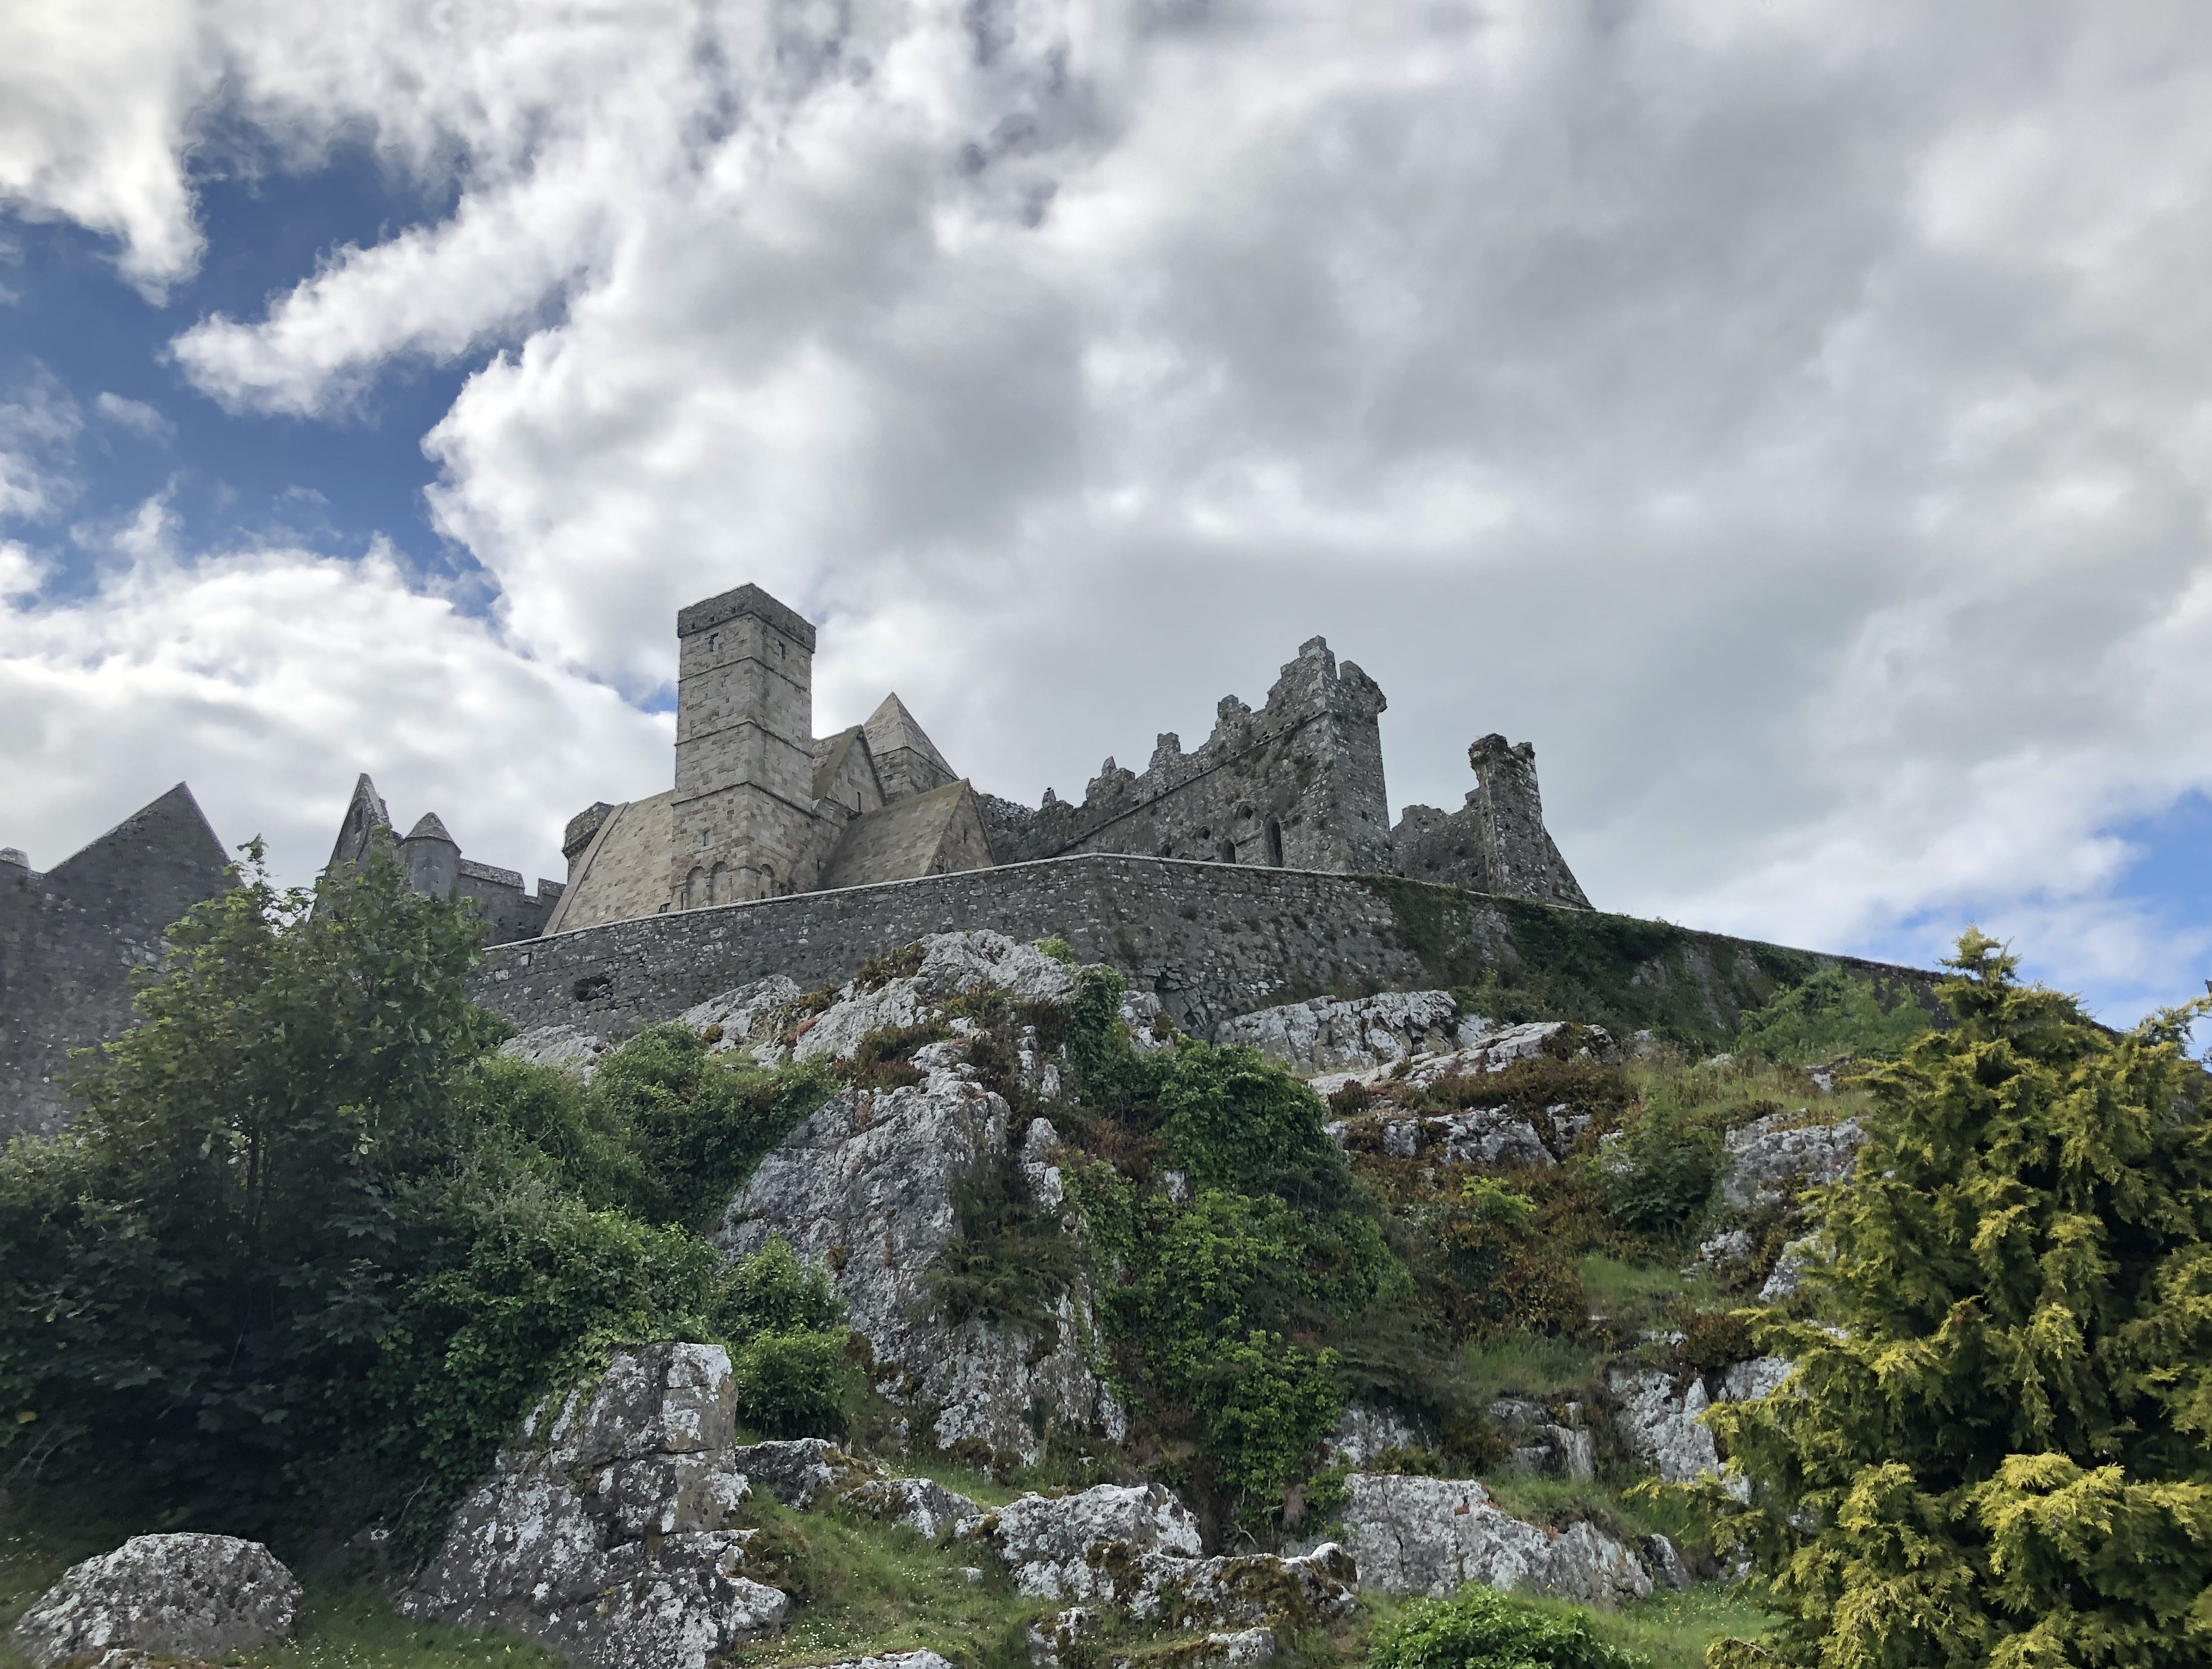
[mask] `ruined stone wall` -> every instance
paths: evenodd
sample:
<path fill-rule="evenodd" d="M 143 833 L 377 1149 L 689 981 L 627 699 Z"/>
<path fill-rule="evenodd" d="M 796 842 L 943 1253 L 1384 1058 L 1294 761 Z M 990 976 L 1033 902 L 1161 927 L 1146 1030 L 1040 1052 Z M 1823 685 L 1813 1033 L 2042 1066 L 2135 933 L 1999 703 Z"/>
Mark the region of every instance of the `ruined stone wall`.
<path fill-rule="evenodd" d="M 1343 871 L 1390 869 L 1389 822 L 1377 719 L 1387 705 L 1381 689 L 1354 664 L 1339 666 L 1322 639 L 1315 637 L 1285 667 L 1257 713 L 1233 695 L 1219 703 L 1216 729 L 1198 751 L 1186 755 L 1174 733 L 1163 734 L 1144 773 L 1130 773 L 1109 758 L 1079 805 L 1051 799 L 1036 810 L 987 796 L 984 809 L 994 852 L 1002 864 L 1083 852 L 1127 853 L 1267 867 Z"/>
<path fill-rule="evenodd" d="M 15 1134 L 59 1128 L 68 1112 L 56 1080 L 69 1070 L 68 1051 L 116 1036 L 133 1021 L 129 980 L 132 968 L 157 967 L 166 952 L 165 931 L 196 904 L 228 885 L 225 853 L 187 789 L 181 784 L 42 876 L 12 864 L 0 865 L 0 1142 Z"/>
<path fill-rule="evenodd" d="M 1542 1010 L 1629 1032 L 1647 1025 L 1698 1045 L 1717 1047 L 1742 1010 L 1832 958 L 1620 917 L 1421 885 L 1394 877 L 1356 876 L 1112 855 L 1076 856 L 615 923 L 494 950 L 477 980 L 479 997 L 521 1027 L 564 1023 L 605 1031 L 669 1017 L 719 992 L 779 972 L 805 986 L 842 981 L 869 956 L 937 932 L 989 928 L 1024 940 L 1064 938 L 1084 960 L 1109 962 L 1200 1036 L 1232 1016 L 1313 995 L 1458 986 L 1510 1011 Z M 1922 1001 L 1931 976 L 1863 962 L 1850 965 Z"/>
<path fill-rule="evenodd" d="M 1425 805 L 1407 805 L 1393 834 L 1397 872 L 1414 879 L 1460 887 L 1469 890 L 1534 898 L 1576 908 L 1589 908 L 1589 902 L 1546 828 L 1531 743 L 1510 744 L 1502 735 L 1492 734 L 1470 745 L 1468 759 L 1477 780 L 1461 810 L 1449 814 Z"/>

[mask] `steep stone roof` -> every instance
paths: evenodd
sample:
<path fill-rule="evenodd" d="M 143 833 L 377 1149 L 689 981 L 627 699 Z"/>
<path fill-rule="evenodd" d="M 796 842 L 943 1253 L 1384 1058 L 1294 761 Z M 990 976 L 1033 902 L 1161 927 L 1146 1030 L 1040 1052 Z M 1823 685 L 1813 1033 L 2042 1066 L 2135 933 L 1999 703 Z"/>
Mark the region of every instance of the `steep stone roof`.
<path fill-rule="evenodd" d="M 872 752 L 879 759 L 899 749 L 913 750 L 950 777 L 956 774 L 895 692 L 889 695 L 864 725 Z"/>
<path fill-rule="evenodd" d="M 817 886 L 824 890 L 988 867 L 992 860 L 974 791 L 963 780 L 939 788 L 900 799 L 855 820 L 848 826 Z"/>

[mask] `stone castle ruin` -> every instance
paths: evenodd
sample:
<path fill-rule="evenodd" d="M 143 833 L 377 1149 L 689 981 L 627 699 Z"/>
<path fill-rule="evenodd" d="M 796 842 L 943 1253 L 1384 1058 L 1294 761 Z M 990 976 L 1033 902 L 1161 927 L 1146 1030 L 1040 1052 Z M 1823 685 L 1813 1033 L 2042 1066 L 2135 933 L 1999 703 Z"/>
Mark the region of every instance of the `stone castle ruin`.
<path fill-rule="evenodd" d="M 850 968 L 915 903 L 868 889 L 1003 871 L 1004 883 L 941 894 L 978 918 L 970 925 L 1009 927 L 1037 913 L 1073 936 L 1074 859 L 1149 860 L 1176 868 L 1154 891 L 1193 899 L 1177 907 L 1201 932 L 1234 892 L 1239 923 L 1256 920 L 1254 886 L 1299 922 L 1338 906 L 1292 901 L 1292 877 L 1394 876 L 1586 912 L 1590 905 L 1544 827 L 1532 747 L 1490 734 L 1469 748 L 1475 783 L 1456 810 L 1413 805 L 1390 824 L 1378 723 L 1386 699 L 1373 680 L 1316 637 L 1303 645 L 1256 710 L 1232 695 L 1219 703 L 1213 732 L 1193 752 L 1163 733 L 1141 774 L 1106 760 L 1079 804 L 1046 794 L 1035 809 L 978 791 L 952 767 L 895 693 L 865 722 L 823 738 L 813 734 L 813 624 L 749 584 L 681 610 L 673 786 L 641 801 L 592 804 L 565 826 L 566 879 L 526 889 L 520 873 L 466 857 L 439 815 L 425 814 L 402 837 L 369 777 L 358 779 L 330 855 L 336 866 L 387 844 L 419 892 L 472 900 L 495 947 L 560 939 L 593 969 L 561 987 L 561 1001 L 592 1002 L 689 983 L 697 956 L 679 921 L 705 920 L 718 948 L 752 932 L 747 956 Z M 0 851 L 0 1136 L 61 1122 L 65 1054 L 128 1023 L 130 968 L 159 962 L 163 929 L 225 883 L 222 846 L 182 784 L 45 875 L 12 848 Z M 489 975 L 485 999 L 514 1012 L 544 1003 L 546 988 L 514 977 L 529 956 Z M 726 907 L 819 897 L 818 912 L 725 917 Z M 1181 974 L 1146 968 L 1129 952 L 1130 972 L 1171 996 Z M 623 971 L 600 971 L 596 946 L 620 942 Z M 1283 979 L 1261 968 L 1234 989 L 1279 990 Z M 1206 883 L 1190 865 L 1249 879 Z M 1342 977 L 1370 984 L 1379 975 L 1362 964 Z M 1273 895 L 1259 871 L 1282 872 Z M 1212 950 L 1177 952 L 1221 963 Z"/>
<path fill-rule="evenodd" d="M 1082 853 L 1127 854 L 1319 872 L 1391 874 L 1585 909 L 1590 905 L 1545 828 L 1531 746 L 1487 735 L 1469 749 L 1477 784 L 1457 811 L 1409 806 L 1395 828 L 1389 822 L 1378 722 L 1386 698 L 1357 665 L 1338 663 L 1322 637 L 1305 642 L 1256 712 L 1232 695 L 1221 700 L 1213 734 L 1188 755 L 1175 733 L 1161 734 L 1141 774 L 1107 759 L 1079 804 L 1047 792 L 1038 809 L 979 792 L 950 764 L 895 693 L 865 722 L 823 738 L 812 734 L 813 625 L 750 584 L 681 610 L 673 787 L 641 801 L 592 804 L 565 827 L 566 882 L 540 879 L 530 895 L 518 873 L 464 858 L 436 815 L 425 816 L 397 846 L 418 889 L 476 899 L 500 944 L 672 912 L 891 883 Z M 393 828 L 371 781 L 362 776 L 331 854 L 332 864 L 352 861 Z"/>

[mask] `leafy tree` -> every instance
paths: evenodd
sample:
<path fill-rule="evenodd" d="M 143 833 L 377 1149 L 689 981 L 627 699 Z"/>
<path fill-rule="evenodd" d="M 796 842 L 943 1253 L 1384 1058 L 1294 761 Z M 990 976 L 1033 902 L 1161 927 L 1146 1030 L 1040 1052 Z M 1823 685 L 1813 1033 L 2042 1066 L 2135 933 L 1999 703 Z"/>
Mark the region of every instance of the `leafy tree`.
<path fill-rule="evenodd" d="M 1413 1601 L 1379 1632 L 1369 1656 L 1370 1669 L 1641 1669 L 1645 1659 L 1599 1641 L 1584 1617 L 1530 1605 L 1481 1585 L 1471 1585 L 1447 1599 Z"/>
<path fill-rule="evenodd" d="M 343 1448 L 404 1277 L 453 1256 L 456 1230 L 442 1205 L 444 1179 L 461 1146 L 451 1091 L 458 1074 L 504 1029 L 465 989 L 481 929 L 464 908 L 410 895 L 388 858 L 332 876 L 315 896 L 272 888 L 254 846 L 234 889 L 199 905 L 172 932 L 168 968 L 136 993 L 143 1023 L 91 1054 L 75 1086 L 83 1111 L 65 1137 L 13 1144 L 0 1162 L 0 1394 L 16 1413 L 0 1437 L 22 1456 L 64 1454 L 171 1499 L 197 1499 L 268 1480 L 313 1450 Z"/>
<path fill-rule="evenodd" d="M 1855 1175 L 1825 1202 L 1825 1232 L 1835 1260 L 1822 1281 L 1830 1330 L 1770 1314 L 1754 1328 L 1762 1344 L 1797 1363 L 1795 1385 L 1759 1404 L 1725 1405 L 1711 1417 L 1753 1487 L 1750 1507 L 1718 1524 L 1723 1538 L 1753 1553 L 1768 1600 L 1787 1620 L 1772 1636 L 1716 1646 L 1716 1665 L 1929 1666 L 2192 1665 L 2212 1660 L 2212 1132 L 2203 1116 L 2204 1077 L 2184 1053 L 2188 1025 L 2212 1005 L 2203 1000 L 2115 1037 L 2090 1023 L 2072 998 L 2014 981 L 2015 958 L 1970 930 L 1939 992 L 1957 1025 L 1922 1037 L 1870 1079 L 1874 1102 Z"/>

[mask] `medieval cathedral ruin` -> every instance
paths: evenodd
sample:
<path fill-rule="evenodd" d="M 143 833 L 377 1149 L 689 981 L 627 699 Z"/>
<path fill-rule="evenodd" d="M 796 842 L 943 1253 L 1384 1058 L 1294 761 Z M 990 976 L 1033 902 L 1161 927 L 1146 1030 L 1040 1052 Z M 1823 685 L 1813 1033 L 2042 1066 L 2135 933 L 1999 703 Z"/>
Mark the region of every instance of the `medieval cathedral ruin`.
<path fill-rule="evenodd" d="M 1395 876 L 1584 911 L 1591 907 L 1544 827 L 1532 747 L 1489 734 L 1469 748 L 1475 783 L 1455 811 L 1414 805 L 1390 824 L 1377 720 L 1386 703 L 1374 680 L 1313 637 L 1286 665 L 1258 710 L 1225 696 L 1212 734 L 1193 752 L 1163 733 L 1141 773 L 1106 760 L 1079 804 L 1046 796 L 1035 809 L 977 791 L 945 757 L 895 694 L 864 723 L 823 738 L 813 735 L 812 624 L 749 584 L 681 610 L 673 786 L 641 801 L 592 804 L 565 826 L 566 879 L 526 889 L 521 874 L 465 857 L 440 816 L 426 814 L 400 837 L 369 778 L 360 777 L 330 857 L 336 866 L 389 842 L 418 892 L 472 899 L 498 946 L 667 919 L 668 935 L 623 932 L 630 981 L 670 977 L 679 924 L 726 907 L 820 896 L 827 912 L 795 942 L 825 967 L 854 963 L 877 947 L 857 912 L 826 902 L 895 884 L 994 870 L 1006 877 L 995 900 L 962 909 L 1068 913 L 1054 890 L 1063 861 L 1107 857 L 1187 865 L 1232 866 L 1243 876 Z M 159 962 L 166 926 L 225 883 L 226 853 L 182 783 L 122 824 L 44 874 L 15 849 L 0 849 L 0 1137 L 60 1120 L 66 1053 L 129 1023 L 129 970 Z M 573 982 L 574 1002 L 601 1001 L 617 976 L 597 972 Z M 742 942 L 750 917 L 729 919 Z M 1164 993 L 1180 977 L 1152 974 Z"/>
<path fill-rule="evenodd" d="M 1165 732 L 1140 774 L 1106 760 L 1079 804 L 1046 795 L 1037 809 L 979 792 L 955 771 L 895 693 L 864 723 L 822 738 L 812 734 L 813 625 L 750 584 L 679 612 L 674 787 L 642 801 L 592 804 L 565 828 L 566 882 L 539 880 L 533 896 L 516 872 L 465 859 L 439 816 L 427 814 L 397 846 L 418 889 L 476 898 L 498 944 L 674 911 L 871 885 L 1080 853 L 1116 853 L 1333 873 L 1388 873 L 1585 909 L 1590 905 L 1544 827 L 1532 747 L 1487 735 L 1469 748 L 1475 784 L 1457 811 L 1413 805 L 1390 825 L 1377 721 L 1387 703 L 1381 689 L 1355 664 L 1339 665 L 1322 637 L 1306 641 L 1255 711 L 1231 695 L 1219 702 L 1214 732 L 1193 753 Z M 358 859 L 371 841 L 396 834 L 373 783 L 362 777 L 331 856 L 333 865 Z"/>

